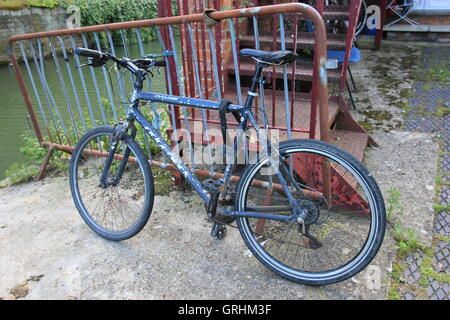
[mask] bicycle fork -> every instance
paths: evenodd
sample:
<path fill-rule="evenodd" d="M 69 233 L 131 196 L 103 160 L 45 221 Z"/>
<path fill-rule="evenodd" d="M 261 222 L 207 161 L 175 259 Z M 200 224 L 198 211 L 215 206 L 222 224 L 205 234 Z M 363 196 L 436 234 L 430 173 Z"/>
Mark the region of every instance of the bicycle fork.
<path fill-rule="evenodd" d="M 107 180 L 110 176 L 110 170 L 113 159 L 116 157 L 117 148 L 121 140 L 123 140 L 123 134 L 127 128 L 131 127 L 131 137 L 134 139 L 136 135 L 136 129 L 130 121 L 122 125 L 115 125 L 112 138 L 111 139 L 111 147 L 109 152 L 106 158 L 100 179 L 99 187 L 106 188 L 111 185 L 116 186 L 120 182 L 131 152 L 131 150 L 127 145 L 119 165 L 115 178 L 110 181 Z"/>

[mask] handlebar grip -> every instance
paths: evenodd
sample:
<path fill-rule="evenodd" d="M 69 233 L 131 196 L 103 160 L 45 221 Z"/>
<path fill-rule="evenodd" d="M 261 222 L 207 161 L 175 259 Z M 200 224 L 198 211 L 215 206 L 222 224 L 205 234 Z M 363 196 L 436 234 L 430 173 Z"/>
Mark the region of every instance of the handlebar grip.
<path fill-rule="evenodd" d="M 105 56 L 102 52 L 85 48 L 78 47 L 75 49 L 75 53 L 80 56 L 88 57 L 92 58 L 101 59 Z"/>
<path fill-rule="evenodd" d="M 163 60 L 155 60 L 154 65 L 155 66 L 160 67 L 164 67 L 166 66 L 166 62 Z"/>

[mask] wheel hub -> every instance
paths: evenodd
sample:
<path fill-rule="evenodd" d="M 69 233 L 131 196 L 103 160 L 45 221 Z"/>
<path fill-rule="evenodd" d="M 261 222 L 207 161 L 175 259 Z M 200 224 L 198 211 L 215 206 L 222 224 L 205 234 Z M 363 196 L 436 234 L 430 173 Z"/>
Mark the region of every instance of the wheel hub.
<path fill-rule="evenodd" d="M 293 212 L 304 220 L 305 225 L 310 225 L 316 222 L 318 219 L 320 215 L 320 211 L 318 206 L 312 201 L 304 199 L 300 200 L 297 200 L 296 207 Z"/>

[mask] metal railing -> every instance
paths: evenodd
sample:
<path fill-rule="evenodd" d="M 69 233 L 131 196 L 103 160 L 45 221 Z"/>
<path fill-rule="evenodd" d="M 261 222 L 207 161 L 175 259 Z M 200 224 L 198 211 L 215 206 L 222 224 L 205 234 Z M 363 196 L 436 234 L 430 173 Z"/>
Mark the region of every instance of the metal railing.
<path fill-rule="evenodd" d="M 101 124 L 114 124 L 125 114 L 127 93 L 131 91 L 132 80 L 115 69 L 111 80 L 105 69 L 76 69 L 75 65 L 81 63 L 80 58 L 72 53 L 76 46 L 88 46 L 100 50 L 109 50 L 115 55 L 120 48 L 125 56 L 130 56 L 130 41 L 135 39 L 140 56 L 147 54 L 142 36 L 143 32 L 155 34 L 159 45 L 158 53 L 163 56 L 167 64 L 164 75 L 166 92 L 170 94 L 192 96 L 221 100 L 224 93 L 224 79 L 222 61 L 225 57 L 221 51 L 223 30 L 227 30 L 230 38 L 229 59 L 234 60 L 237 104 L 243 104 L 239 71 L 238 42 L 239 18 L 249 18 L 253 23 L 255 47 L 259 48 L 258 19 L 272 15 L 278 21 L 281 49 L 285 49 L 285 15 L 294 15 L 296 20 L 306 18 L 314 23 L 315 61 L 312 74 L 313 85 L 310 128 L 297 128 L 293 126 L 295 114 L 295 76 L 289 80 L 286 65 L 282 71 L 285 126 L 280 125 L 273 121 L 270 126 L 287 131 L 288 139 L 292 132 L 308 132 L 313 137 L 316 130 L 315 107 L 317 103 L 319 114 L 320 140 L 329 141 L 328 92 L 326 65 L 327 47 L 325 26 L 320 14 L 312 7 L 299 2 L 275 5 L 210 12 L 207 17 L 218 23 L 214 26 L 205 23 L 205 15 L 200 13 L 165 17 L 147 20 L 123 22 L 77 28 L 16 35 L 9 38 L 8 48 L 11 62 L 36 136 L 41 146 L 71 152 L 81 134 L 91 127 Z M 187 140 L 191 137 L 190 131 L 194 121 L 200 121 L 205 129 L 218 121 L 205 111 L 197 111 L 184 107 L 168 105 L 171 130 L 176 132 L 182 127 L 188 131 Z M 145 147 L 152 165 L 174 169 L 165 159 L 153 159 L 150 143 L 143 132 Z M 212 166 L 209 170 L 202 168 L 192 168 L 199 175 L 219 177 Z M 56 76 L 59 87 L 49 85 L 49 78 Z M 46 68 L 51 63 L 57 74 L 49 74 Z M 200 55 L 205 56 L 205 51 L 210 53 L 210 60 L 200 59 Z M 160 6 L 160 15 L 168 15 L 164 8 Z M 294 90 L 288 91 L 288 81 L 293 84 Z M 121 102 L 114 99 L 115 92 L 119 94 Z M 273 108 L 283 108 L 272 103 Z M 148 112 L 156 109 L 153 104 Z M 46 58 L 46 50 L 51 54 Z M 179 43 L 185 46 L 180 50 Z M 186 64 L 186 55 L 190 62 Z M 148 89 L 153 90 L 150 83 Z"/>

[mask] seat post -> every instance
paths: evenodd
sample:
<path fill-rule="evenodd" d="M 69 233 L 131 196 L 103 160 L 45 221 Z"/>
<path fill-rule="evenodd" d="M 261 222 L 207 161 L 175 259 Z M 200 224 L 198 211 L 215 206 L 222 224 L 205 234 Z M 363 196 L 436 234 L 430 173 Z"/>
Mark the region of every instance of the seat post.
<path fill-rule="evenodd" d="M 245 103 L 245 106 L 248 107 L 252 106 L 254 97 L 257 96 L 256 89 L 257 91 L 258 85 L 258 84 L 262 75 L 263 68 L 267 66 L 267 64 L 260 62 L 258 62 L 256 66 L 255 72 L 253 77 L 252 80 L 251 86 L 248 92 Z"/>

